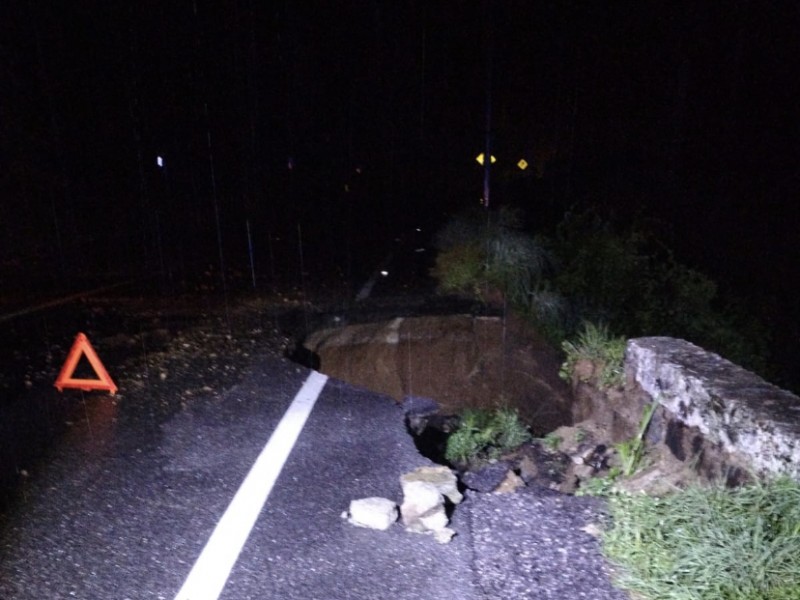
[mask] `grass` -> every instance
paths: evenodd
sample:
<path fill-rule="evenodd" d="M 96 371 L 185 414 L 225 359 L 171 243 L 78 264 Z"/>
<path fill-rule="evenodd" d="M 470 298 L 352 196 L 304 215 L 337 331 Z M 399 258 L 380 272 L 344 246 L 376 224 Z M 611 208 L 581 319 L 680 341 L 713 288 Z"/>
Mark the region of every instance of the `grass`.
<path fill-rule="evenodd" d="M 590 322 L 584 322 L 583 328 L 575 342 L 565 340 L 561 346 L 566 354 L 566 360 L 562 366 L 559 375 L 566 380 L 570 380 L 576 365 L 580 360 L 587 360 L 601 367 L 598 379 L 598 383 L 601 389 L 622 385 L 624 378 L 623 364 L 626 342 L 624 337 L 613 337 L 606 326 L 602 324 L 596 325 Z"/>
<path fill-rule="evenodd" d="M 577 496 L 609 496 L 617 491 L 615 487 L 617 481 L 622 474 L 620 467 L 612 467 L 606 475 L 602 477 L 596 476 L 581 482 L 579 487 L 574 494 Z"/>
<path fill-rule="evenodd" d="M 463 412 L 459 428 L 448 437 L 445 453 L 446 460 L 451 463 L 464 463 L 484 455 L 490 456 L 498 454 L 503 451 L 514 449 L 526 442 L 531 438 L 529 431 L 519 419 L 517 412 L 511 409 L 504 408 L 496 410 L 470 409 Z"/>
<path fill-rule="evenodd" d="M 645 435 L 649 426 L 658 403 L 656 402 L 650 402 L 644 409 L 636 435 L 630 439 L 614 445 L 620 455 L 622 476 L 631 477 L 637 470 L 645 453 Z"/>
<path fill-rule="evenodd" d="M 618 479 L 632 477 L 638 470 L 646 453 L 646 444 L 645 435 L 659 403 L 653 402 L 645 406 L 636 435 L 625 441 L 615 444 L 619 457 L 620 465 L 614 467 L 603 477 L 592 477 L 582 481 L 576 495 L 585 495 L 608 496 L 615 493 L 615 485 Z"/>
<path fill-rule="evenodd" d="M 614 525 L 604 536 L 604 548 L 609 558 L 620 567 L 617 584 L 650 600 L 800 600 L 800 484 L 787 479 L 730 490 L 719 487 L 708 489 L 695 487 L 661 498 L 639 495 L 617 494 L 609 498 Z"/>

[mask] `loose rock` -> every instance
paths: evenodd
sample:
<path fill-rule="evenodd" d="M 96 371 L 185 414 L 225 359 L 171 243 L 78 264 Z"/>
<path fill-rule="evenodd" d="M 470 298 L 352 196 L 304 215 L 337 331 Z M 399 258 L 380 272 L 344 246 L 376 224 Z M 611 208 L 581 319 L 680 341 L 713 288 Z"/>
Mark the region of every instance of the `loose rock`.
<path fill-rule="evenodd" d="M 430 533 L 441 543 L 448 543 L 455 533 L 447 527 L 449 522 L 445 508 L 445 496 L 454 504 L 460 503 L 463 497 L 457 488 L 457 481 L 454 473 L 446 467 L 437 466 L 435 467 L 422 467 L 401 476 L 400 481 L 403 489 L 404 499 L 401 509 L 402 521 L 408 531 L 419 533 Z"/>
<path fill-rule="evenodd" d="M 503 461 L 489 464 L 475 471 L 467 471 L 462 476 L 462 481 L 465 486 L 470 489 L 482 493 L 486 493 L 494 491 L 505 479 L 510 467 L 510 463 Z"/>
<path fill-rule="evenodd" d="M 381 530 L 386 530 L 397 520 L 398 514 L 396 503 L 391 500 L 380 497 L 370 497 L 351 501 L 348 513 L 342 516 L 347 517 L 350 523 L 357 526 Z"/>
<path fill-rule="evenodd" d="M 405 487 L 407 482 L 420 481 L 429 483 L 435 487 L 440 494 L 444 496 L 454 504 L 462 502 L 463 496 L 459 491 L 457 485 L 457 479 L 452 470 L 445 466 L 423 466 L 401 476 L 400 482 L 405 494 Z"/>

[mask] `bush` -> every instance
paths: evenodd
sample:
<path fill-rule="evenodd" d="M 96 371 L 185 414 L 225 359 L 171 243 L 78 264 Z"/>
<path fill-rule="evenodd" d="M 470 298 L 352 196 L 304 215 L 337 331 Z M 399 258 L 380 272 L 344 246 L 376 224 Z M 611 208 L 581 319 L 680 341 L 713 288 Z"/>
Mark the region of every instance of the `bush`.
<path fill-rule="evenodd" d="M 549 262 L 543 246 L 535 239 L 521 232 L 500 225 L 490 228 L 484 241 L 486 258 L 486 270 L 485 275 L 487 283 L 503 292 L 512 306 L 528 309 L 531 305 L 535 292 L 540 285 Z"/>
<path fill-rule="evenodd" d="M 553 281 L 556 293 L 569 300 L 572 320 L 566 327 L 567 332 L 582 321 L 606 323 L 611 330 L 625 333 L 629 337 L 661 335 L 686 339 L 745 367 L 766 375 L 769 350 L 769 336 L 766 329 L 735 301 L 720 303 L 717 284 L 704 274 L 677 261 L 673 253 L 643 227 L 636 225 L 620 231 L 591 211 L 565 219 L 559 228 L 553 249 L 560 268 Z"/>
<path fill-rule="evenodd" d="M 485 302 L 496 291 L 500 291 L 511 309 L 530 318 L 541 333 L 555 345 L 577 333 L 582 322 L 605 323 L 608 329 L 630 337 L 661 335 L 683 338 L 767 377 L 770 336 L 766 328 L 738 300 L 720 302 L 717 284 L 705 275 L 677 261 L 672 252 L 643 226 L 635 224 L 626 228 L 618 228 L 592 210 L 566 216 L 551 241 L 529 235 L 521 229 L 519 213 L 502 209 L 496 212 L 473 212 L 454 218 L 437 236 L 438 253 L 432 275 L 437 279 L 439 292 L 467 294 Z M 566 346 L 567 355 L 578 348 Z"/>
<path fill-rule="evenodd" d="M 617 331 L 633 331 L 633 324 L 630 319 L 641 305 L 646 285 L 647 258 L 641 255 L 640 250 L 643 241 L 639 232 L 617 233 L 609 222 L 603 221 L 592 212 L 567 217 L 560 225 L 553 245 L 559 268 L 554 280 L 554 286 L 562 296 L 569 299 L 575 320 L 573 328 L 579 325 L 580 321 L 604 322 Z"/>
<path fill-rule="evenodd" d="M 438 252 L 435 265 L 430 274 L 438 281 L 438 290 L 443 293 L 466 293 L 485 301 L 488 293 L 499 290 L 512 307 L 525 312 L 530 311 L 535 301 L 544 296 L 552 306 L 553 294 L 542 296 L 544 277 L 551 267 L 549 253 L 541 241 L 523 232 L 520 228 L 519 214 L 506 208 L 494 213 L 468 213 L 452 219 L 437 236 L 436 245 Z M 545 308 L 541 314 L 549 314 Z"/>
<path fill-rule="evenodd" d="M 448 437 L 445 454 L 446 460 L 451 463 L 465 463 L 485 455 L 492 456 L 504 451 L 514 449 L 531 439 L 530 433 L 520 420 L 516 411 L 509 409 L 500 409 L 492 411 L 483 409 L 469 409 L 464 411 L 458 429 Z"/>
<path fill-rule="evenodd" d="M 438 280 L 438 290 L 442 293 L 461 293 L 475 296 L 479 295 L 480 284 L 485 270 L 485 264 L 484 254 L 477 243 L 465 243 L 440 251 L 437 255 L 434 267 L 431 272 L 432 276 Z"/>

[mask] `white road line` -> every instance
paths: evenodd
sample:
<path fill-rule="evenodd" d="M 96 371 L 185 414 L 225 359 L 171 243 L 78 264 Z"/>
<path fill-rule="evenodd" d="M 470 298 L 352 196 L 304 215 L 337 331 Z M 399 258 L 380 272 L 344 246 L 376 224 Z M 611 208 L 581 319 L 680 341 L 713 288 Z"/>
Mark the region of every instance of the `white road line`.
<path fill-rule="evenodd" d="M 327 376 L 313 371 L 297 394 L 246 477 L 217 525 L 179 592 L 174 600 L 215 600 L 219 597 L 242 548 L 260 513 L 319 395 L 327 380 Z"/>

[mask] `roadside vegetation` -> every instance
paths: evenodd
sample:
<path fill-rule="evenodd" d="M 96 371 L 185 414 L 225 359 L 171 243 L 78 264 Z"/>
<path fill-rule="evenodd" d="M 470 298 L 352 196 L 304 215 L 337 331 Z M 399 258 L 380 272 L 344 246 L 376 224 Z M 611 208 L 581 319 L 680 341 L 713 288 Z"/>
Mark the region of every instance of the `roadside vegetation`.
<path fill-rule="evenodd" d="M 800 600 L 800 491 L 800 483 L 785 477 L 752 483 L 738 488 L 727 488 L 719 484 L 710 487 L 696 484 L 661 495 L 629 492 L 616 484 L 635 475 L 647 460 L 645 436 L 658 402 L 654 402 L 644 408 L 637 433 L 631 438 L 615 445 L 619 463 L 603 477 L 590 479 L 578 494 L 604 496 L 608 500 L 610 521 L 602 534 L 603 552 L 615 566 L 615 580 L 618 586 L 634 593 L 634 597 L 646 600 Z"/>
<path fill-rule="evenodd" d="M 494 458 L 507 451 L 515 449 L 531 439 L 531 434 L 513 409 L 501 408 L 496 410 L 478 409 L 468 409 L 463 412 L 458 428 L 448 437 L 445 454 L 445 459 L 450 463 L 456 465 L 466 465 L 477 460 Z"/>
<path fill-rule="evenodd" d="M 612 494 L 609 499 L 613 526 L 603 534 L 605 553 L 618 567 L 618 584 L 646 599 L 659 600 L 799 600 L 800 595 L 800 484 L 786 478 L 770 482 L 735 489 L 692 487 L 661 498 L 638 494 Z"/>
<path fill-rule="evenodd" d="M 567 354 L 591 341 L 596 332 L 612 338 L 660 335 L 683 338 L 720 355 L 769 379 L 769 330 L 754 317 L 743 301 L 719 297 L 717 284 L 704 274 L 679 262 L 672 251 L 642 224 L 619 227 L 593 210 L 568 215 L 549 236 L 533 236 L 523 229 L 520 213 L 502 208 L 498 212 L 475 211 L 454 218 L 437 234 L 437 259 L 432 272 L 441 293 L 466 295 L 525 316 L 558 348 L 567 340 L 577 340 Z"/>
<path fill-rule="evenodd" d="M 529 310 L 543 302 L 542 294 L 546 288 L 545 281 L 552 268 L 552 257 L 541 239 L 531 236 L 522 231 L 519 213 L 502 209 L 498 213 L 472 212 L 454 218 L 439 232 L 436 242 L 438 253 L 432 275 L 437 279 L 439 290 L 444 293 L 467 294 L 485 302 L 501 301 L 516 309 Z"/>
<path fill-rule="evenodd" d="M 550 235 L 534 237 L 524 232 L 519 214 L 502 210 L 496 213 L 479 212 L 455 218 L 439 233 L 437 262 L 432 272 L 441 292 L 468 295 L 483 303 L 527 317 L 564 355 L 562 378 L 591 377 L 601 389 L 623 385 L 623 357 L 627 338 L 660 335 L 685 339 L 770 379 L 770 334 L 741 300 L 720 297 L 718 285 L 704 274 L 680 262 L 663 242 L 640 223 L 621 228 L 591 210 L 567 216 Z M 636 473 L 645 461 L 645 438 L 656 404 L 645 407 L 636 436 L 614 447 L 619 461 L 605 477 L 587 480 L 580 493 L 607 496 L 612 519 L 603 535 L 604 551 L 617 568 L 618 584 L 646 600 L 800 600 L 800 484 L 784 479 L 734 489 L 693 487 L 660 497 L 622 492 L 615 483 Z M 447 458 L 452 462 L 464 462 L 475 456 L 489 456 L 503 445 L 496 413 L 465 412 L 461 427 L 448 439 Z M 555 450 L 562 440 L 550 435 L 541 442 Z M 591 362 L 590 376 L 580 367 Z"/>
<path fill-rule="evenodd" d="M 597 377 L 598 384 L 602 389 L 621 385 L 624 379 L 623 364 L 626 341 L 622 336 L 612 337 L 605 324 L 596 325 L 588 321 L 583 323 L 583 330 L 578 332 L 576 341 L 564 340 L 561 346 L 566 358 L 559 373 L 562 379 L 569 381 L 573 377 L 578 361 L 588 361 L 600 368 Z"/>

